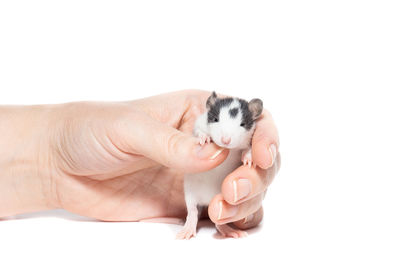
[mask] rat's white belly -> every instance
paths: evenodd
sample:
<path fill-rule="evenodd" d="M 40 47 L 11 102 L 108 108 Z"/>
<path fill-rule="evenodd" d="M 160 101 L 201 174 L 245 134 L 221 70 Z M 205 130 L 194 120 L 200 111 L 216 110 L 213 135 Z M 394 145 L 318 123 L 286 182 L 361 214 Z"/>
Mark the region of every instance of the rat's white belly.
<path fill-rule="evenodd" d="M 234 170 L 241 165 L 241 150 L 231 150 L 226 160 L 221 164 L 215 168 L 206 172 L 199 173 L 193 174 L 189 174 L 185 176 L 184 187 L 186 203 L 195 203 L 198 205 L 208 205 L 214 196 L 221 192 L 221 185 L 226 176 Z"/>

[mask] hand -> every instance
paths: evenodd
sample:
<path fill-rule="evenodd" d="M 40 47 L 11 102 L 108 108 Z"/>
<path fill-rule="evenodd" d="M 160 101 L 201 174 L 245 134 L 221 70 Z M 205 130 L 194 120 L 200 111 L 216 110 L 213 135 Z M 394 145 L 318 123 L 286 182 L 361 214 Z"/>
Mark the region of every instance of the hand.
<path fill-rule="evenodd" d="M 208 170 L 218 165 L 226 158 L 228 151 L 222 151 L 212 143 L 202 147 L 198 144 L 198 140 L 190 135 L 196 117 L 204 111 L 204 103 L 210 93 L 192 90 L 167 94 L 129 102 L 115 103 L 72 103 L 47 107 L 48 111 L 43 116 L 45 120 L 45 130 L 39 131 L 41 138 L 40 147 L 33 148 L 42 152 L 34 154 L 41 167 L 46 170 L 40 179 L 47 208 L 63 208 L 76 213 L 102 220 L 115 221 L 131 221 L 157 217 L 184 217 L 186 213 L 182 186 L 183 172 L 195 172 Z M 252 206 L 247 210 L 255 214 L 252 224 L 257 224 L 261 219 L 261 198 L 272 177 L 268 177 L 268 172 L 260 168 L 256 170 L 240 167 L 227 178 L 222 189 L 223 198 L 229 203 L 229 179 L 238 174 L 249 178 L 253 185 L 251 195 L 246 200 L 240 200 L 239 210 L 245 207 L 245 203 Z M 255 134 L 254 145 L 254 160 L 258 166 L 265 168 L 271 164 L 271 154 L 259 149 L 270 142 L 277 143 L 277 134 L 269 116 L 266 112 Z M 213 210 L 214 202 L 210 206 L 210 218 L 214 220 Z M 239 216 L 248 217 L 244 209 Z"/>

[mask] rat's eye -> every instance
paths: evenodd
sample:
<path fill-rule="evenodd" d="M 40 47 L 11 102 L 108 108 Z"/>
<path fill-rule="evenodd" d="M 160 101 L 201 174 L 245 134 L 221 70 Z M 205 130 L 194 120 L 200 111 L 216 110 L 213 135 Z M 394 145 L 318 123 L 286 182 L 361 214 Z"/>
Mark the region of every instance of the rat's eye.
<path fill-rule="evenodd" d="M 243 127 L 245 126 L 245 123 L 241 123 L 240 126 Z"/>
<path fill-rule="evenodd" d="M 213 118 L 215 119 L 212 121 L 217 122 L 219 121 L 218 118 Z"/>

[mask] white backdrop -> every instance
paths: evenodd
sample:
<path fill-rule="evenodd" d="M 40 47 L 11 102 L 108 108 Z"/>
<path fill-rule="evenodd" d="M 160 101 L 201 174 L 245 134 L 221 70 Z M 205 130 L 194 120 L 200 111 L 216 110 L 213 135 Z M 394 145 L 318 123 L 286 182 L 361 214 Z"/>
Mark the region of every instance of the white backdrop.
<path fill-rule="evenodd" d="M 201 227 L 197 238 L 188 242 L 174 241 L 180 226 L 158 224 L 97 222 L 61 211 L 23 215 L 0 221 L 0 265 L 89 266 L 138 266 L 154 264 L 180 264 L 189 266 L 220 265 L 311 266 L 400 266 L 399 169 L 400 131 L 399 127 L 400 53 L 400 10 L 398 1 L 362 1 L 350 0 L 328 1 L 130 1 L 0 1 L 0 104 L 21 104 L 54 103 L 83 100 L 127 100 L 187 88 L 204 89 L 246 98 L 260 97 L 272 113 L 279 128 L 281 141 L 282 166 L 264 201 L 264 222 L 248 238 L 241 240 L 220 240 L 211 225 L 206 223 Z"/>

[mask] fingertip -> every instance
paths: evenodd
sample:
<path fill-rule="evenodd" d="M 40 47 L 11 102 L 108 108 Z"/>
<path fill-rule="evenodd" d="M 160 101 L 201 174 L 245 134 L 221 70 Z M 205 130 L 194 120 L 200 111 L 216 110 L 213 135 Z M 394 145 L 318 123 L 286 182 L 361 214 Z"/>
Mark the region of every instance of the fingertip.
<path fill-rule="evenodd" d="M 221 193 L 225 201 L 231 205 L 238 205 L 251 199 L 255 197 L 262 192 L 266 190 L 272 181 L 275 173 L 273 168 L 267 170 L 260 168 L 250 168 L 246 166 L 240 166 L 226 177 L 223 182 L 221 186 Z M 278 163 L 279 159 L 279 154 L 276 162 Z"/>
<path fill-rule="evenodd" d="M 231 178 L 228 176 L 229 177 L 225 178 L 221 186 L 221 193 L 223 197 L 229 204 L 234 205 L 235 203 L 235 199 L 237 199 L 237 183 L 236 178 Z"/>
<path fill-rule="evenodd" d="M 193 147 L 191 155 L 183 160 L 186 166 L 185 168 L 187 173 L 194 172 L 199 172 L 208 170 L 214 168 L 223 162 L 227 158 L 229 151 L 218 146 L 213 143 L 206 144 L 200 145 L 196 143 Z"/>
<path fill-rule="evenodd" d="M 264 110 L 263 114 L 260 120 L 258 120 L 252 141 L 252 148 L 253 160 L 256 164 L 258 166 L 263 169 L 269 169 L 273 164 L 279 149 L 279 141 L 278 132 L 274 122 L 271 115 L 268 111 Z"/>
<path fill-rule="evenodd" d="M 254 168 L 250 168 L 247 166 L 240 166 L 226 177 L 223 182 L 221 188 L 221 192 L 224 198 L 228 203 L 232 205 L 236 205 L 241 203 L 252 197 L 256 194 L 261 190 L 265 190 L 263 184 L 260 182 L 266 174 L 266 171 L 258 167 Z"/>
<path fill-rule="evenodd" d="M 217 223 L 221 214 L 222 210 L 223 206 L 222 208 L 223 203 L 222 203 L 224 200 L 221 194 L 218 194 L 213 198 L 209 204 L 208 209 L 208 215 L 211 221 L 215 223 Z"/>
<path fill-rule="evenodd" d="M 249 197 L 251 194 L 254 186 L 252 177 L 253 175 L 248 167 L 241 167 L 226 177 L 223 182 L 221 188 L 221 192 L 223 197 L 225 201 L 231 205 L 235 205 L 239 204 Z"/>
<path fill-rule="evenodd" d="M 220 148 L 213 143 L 200 145 L 197 138 L 184 134 L 180 134 L 182 140 L 171 142 L 167 145 L 169 152 L 164 154 L 163 160 L 166 166 L 179 170 L 185 173 L 194 173 L 206 171 L 216 167 L 224 161 L 229 154 L 228 150 Z"/>
<path fill-rule="evenodd" d="M 258 166 L 263 169 L 267 169 L 274 165 L 278 151 L 277 147 L 275 143 L 266 144 L 263 142 L 259 142 L 253 146 L 252 151 L 254 157 L 253 159 L 257 166 Z"/>
<path fill-rule="evenodd" d="M 223 156 L 225 153 L 227 157 L 228 152 L 227 150 L 218 146 L 213 143 L 206 143 L 202 145 L 196 144 L 194 149 L 195 155 L 198 159 L 203 160 L 216 160 L 217 158 L 221 158 L 220 155 Z"/>

